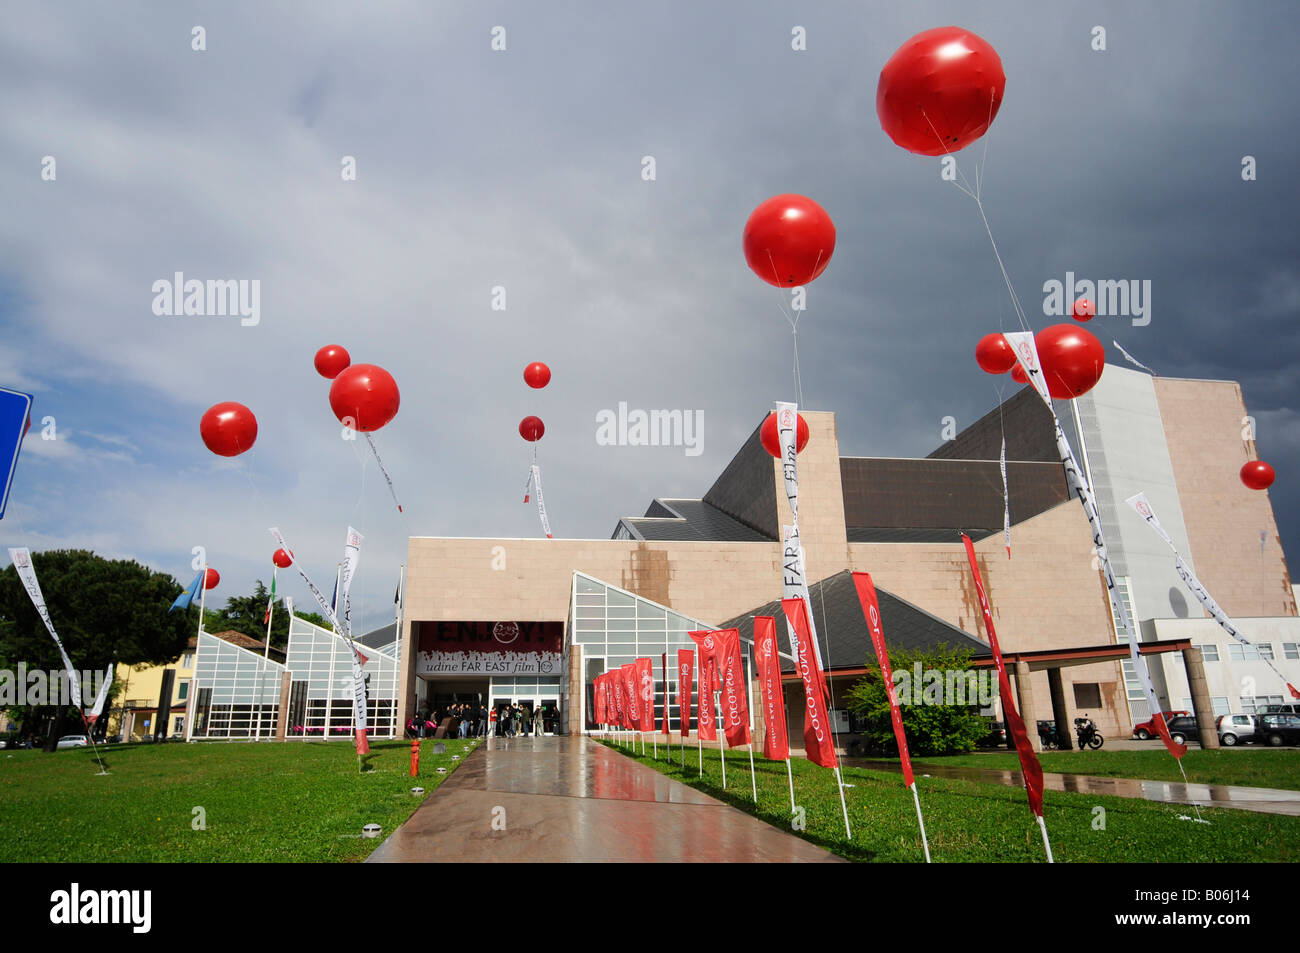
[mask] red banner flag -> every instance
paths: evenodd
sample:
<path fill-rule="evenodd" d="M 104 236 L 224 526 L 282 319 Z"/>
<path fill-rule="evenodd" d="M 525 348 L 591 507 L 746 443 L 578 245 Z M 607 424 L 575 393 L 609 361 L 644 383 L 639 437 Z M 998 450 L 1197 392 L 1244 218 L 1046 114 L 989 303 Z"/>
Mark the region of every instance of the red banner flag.
<path fill-rule="evenodd" d="M 699 657 L 698 722 L 699 735 L 702 740 L 717 741 L 713 697 L 713 686 L 716 679 L 714 673 L 714 654 L 716 648 L 712 633 L 708 631 L 693 631 L 688 633 L 697 644 Z"/>
<path fill-rule="evenodd" d="M 655 721 L 654 702 L 655 691 L 652 661 L 649 657 L 637 659 L 634 664 L 635 676 L 635 685 L 638 696 L 637 700 L 640 716 L 637 726 L 637 731 L 648 732 L 654 732 L 656 725 Z"/>
<path fill-rule="evenodd" d="M 1031 810 L 1037 817 L 1043 817 L 1043 772 L 1026 731 L 1024 723 L 1015 705 L 986 594 L 978 567 L 972 540 L 963 532 L 962 537 L 972 572 L 984 619 L 985 628 L 998 673 L 1000 695 L 1006 721 L 1016 746 Z"/>
<path fill-rule="evenodd" d="M 637 664 L 635 661 L 621 666 L 625 692 L 625 701 L 627 720 L 627 729 L 639 732 L 642 719 L 642 711 L 643 707 L 639 695 Z"/>
<path fill-rule="evenodd" d="M 823 767 L 838 767 L 828 712 L 825 703 L 825 682 L 814 651 L 804 601 L 800 598 L 782 599 L 783 611 L 795 631 L 798 644 L 797 668 L 803 681 L 806 701 L 804 724 L 805 757 Z"/>
<path fill-rule="evenodd" d="M 757 616 L 754 625 L 754 649 L 763 698 L 763 712 L 765 728 L 763 750 L 765 757 L 772 760 L 783 760 L 789 757 L 789 748 L 774 616 Z"/>
<path fill-rule="evenodd" d="M 669 704 L 670 697 L 669 692 L 669 687 L 670 683 L 667 671 L 667 651 L 662 656 L 663 676 L 664 680 L 665 696 L 663 708 L 663 717 L 662 730 L 665 735 L 670 735 Z"/>
<path fill-rule="evenodd" d="M 678 649 L 678 694 L 681 734 L 683 740 L 689 736 L 689 724 L 691 719 L 694 658 L 694 652 L 688 649 Z"/>
<path fill-rule="evenodd" d="M 737 747 L 752 743 L 749 727 L 748 690 L 740 647 L 740 637 L 737 629 L 727 629 L 714 632 L 722 688 L 721 703 L 725 733 L 728 747 Z"/>
<path fill-rule="evenodd" d="M 864 572 L 853 572 L 853 578 L 864 614 L 869 626 L 870 635 L 890 705 L 892 725 L 901 761 L 905 787 L 911 787 L 914 781 L 909 752 L 896 690 L 883 633 L 876 590 L 869 574 Z"/>
<path fill-rule="evenodd" d="M 612 718 L 611 723 L 621 727 L 626 727 L 624 692 L 624 685 L 621 670 L 613 669 L 608 675 L 610 686 L 610 696 L 613 701 Z"/>

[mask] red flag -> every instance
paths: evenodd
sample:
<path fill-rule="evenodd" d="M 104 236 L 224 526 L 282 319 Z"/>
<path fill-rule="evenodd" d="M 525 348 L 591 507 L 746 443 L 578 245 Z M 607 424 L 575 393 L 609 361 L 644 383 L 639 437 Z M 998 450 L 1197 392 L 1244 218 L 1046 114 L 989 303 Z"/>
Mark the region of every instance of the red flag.
<path fill-rule="evenodd" d="M 984 619 L 986 631 L 998 674 L 1000 695 L 1008 727 L 1011 732 L 1018 753 L 1031 811 L 1038 817 L 1043 817 L 1043 772 L 1026 731 L 1024 723 L 1015 705 L 992 617 L 971 539 L 963 532 L 962 537 L 967 553 Z"/>
<path fill-rule="evenodd" d="M 722 689 L 722 705 L 724 726 L 728 747 L 737 747 L 751 743 L 748 707 L 748 686 L 743 668 L 743 660 L 740 649 L 740 637 L 737 629 L 727 629 L 714 632 Z"/>
<path fill-rule="evenodd" d="M 712 633 L 708 631 L 693 631 L 688 633 L 698 646 L 700 681 L 698 692 L 699 704 L 698 730 L 701 740 L 717 741 L 712 689 L 715 678 L 713 671 L 715 644 Z"/>
<path fill-rule="evenodd" d="M 669 678 L 667 672 L 667 653 L 665 652 L 662 656 L 663 673 L 665 692 L 665 698 L 663 708 L 663 726 L 662 730 L 665 735 L 670 735 L 669 708 Z"/>
<path fill-rule="evenodd" d="M 638 698 L 636 662 L 621 665 L 621 673 L 624 685 L 625 716 L 626 722 L 625 727 L 629 730 L 638 731 L 641 720 L 641 705 Z"/>
<path fill-rule="evenodd" d="M 613 716 L 612 723 L 620 727 L 626 727 L 624 695 L 624 685 L 620 669 L 614 669 L 608 674 L 611 688 L 611 695 L 614 705 L 612 712 Z"/>
<path fill-rule="evenodd" d="M 599 725 L 604 723 L 604 697 L 603 676 L 596 676 L 593 680 L 593 695 L 592 718 L 594 723 Z"/>
<path fill-rule="evenodd" d="M 694 652 L 688 649 L 678 649 L 678 668 L 679 674 L 678 693 L 681 733 L 683 740 L 689 736 L 689 725 L 692 709 L 692 692 L 694 657 Z"/>
<path fill-rule="evenodd" d="M 783 611 L 795 631 L 798 644 L 797 667 L 804 684 L 806 703 L 804 722 L 805 757 L 823 767 L 838 767 L 829 718 L 825 703 L 825 682 L 814 652 L 804 602 L 801 598 L 782 599 Z"/>
<path fill-rule="evenodd" d="M 783 760 L 789 757 L 789 748 L 774 617 L 760 616 L 755 618 L 754 631 L 754 650 L 763 696 L 763 710 L 765 730 L 763 750 L 765 757 L 774 760 Z"/>
<path fill-rule="evenodd" d="M 853 572 L 853 577 L 863 611 L 868 624 L 872 642 L 890 704 L 892 724 L 901 761 L 905 787 L 911 787 L 914 781 L 909 752 L 896 690 L 881 625 L 877 594 L 869 574 L 864 572 Z"/>
<path fill-rule="evenodd" d="M 647 657 L 637 659 L 634 664 L 635 676 L 635 687 L 637 692 L 640 716 L 637 726 L 637 731 L 650 732 L 655 731 L 654 700 L 654 682 L 652 660 Z"/>

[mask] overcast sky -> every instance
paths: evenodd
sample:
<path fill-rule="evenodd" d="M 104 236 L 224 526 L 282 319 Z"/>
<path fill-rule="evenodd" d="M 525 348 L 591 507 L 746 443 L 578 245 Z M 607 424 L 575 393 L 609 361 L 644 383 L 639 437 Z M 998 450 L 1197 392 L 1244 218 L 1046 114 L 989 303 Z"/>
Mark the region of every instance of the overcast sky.
<path fill-rule="evenodd" d="M 938 445 L 944 415 L 966 426 L 1012 392 L 973 363 L 979 336 L 1018 327 L 974 202 L 940 179 L 939 160 L 905 153 L 881 131 L 874 105 L 880 67 L 912 33 L 954 23 L 978 32 L 1000 52 L 1007 76 L 1005 101 L 989 135 L 983 201 L 1009 273 L 1035 330 L 1045 327 L 1043 282 L 1066 277 L 1151 280 L 1150 324 L 1100 316 L 1090 326 L 1120 363 L 1112 338 L 1162 375 L 1240 380 L 1262 455 L 1279 471 L 1272 498 L 1287 552 L 1300 553 L 1300 409 L 1296 396 L 1300 302 L 1294 3 L 545 3 L 11 4 L 0 45 L 0 384 L 35 393 L 34 417 L 0 535 L 5 546 L 80 547 L 140 561 L 188 582 L 194 545 L 223 576 L 217 602 L 269 577 L 274 523 L 327 593 L 349 523 L 366 535 L 354 594 L 360 631 L 385 623 L 408 536 L 539 536 L 537 509 L 521 502 L 531 454 L 515 428 L 527 413 L 547 423 L 539 455 L 555 535 L 603 539 L 656 496 L 700 497 L 774 401 L 794 397 L 790 340 L 777 292 L 746 269 L 739 238 L 751 209 L 773 193 L 801 192 L 819 201 L 835 219 L 839 241 L 829 269 L 811 286 L 799 336 L 805 406 L 836 411 L 843 454 L 920 457 Z M 406 509 L 398 515 L 363 442 L 344 442 L 311 357 L 329 342 L 392 372 L 402 391 L 400 414 L 375 438 Z M 173 277 L 260 281 L 260 323 L 245 327 L 238 316 L 155 316 L 153 283 Z M 703 411 L 703 450 L 598 445 L 596 415 L 627 406 Z M 197 432 L 203 410 L 225 399 L 248 404 L 260 420 L 256 448 L 231 462 L 206 451 Z M 533 359 L 548 362 L 555 376 L 545 391 L 527 389 L 520 372 Z M 39 440 L 37 426 L 53 416 L 58 439 Z M 984 144 L 958 155 L 968 177 Z M 298 605 L 313 608 L 297 580 L 285 580 Z M 1242 181 L 1245 155 L 1256 157 L 1257 181 Z M 792 28 L 805 28 L 807 50 L 792 50 Z M 344 156 L 355 157 L 356 181 L 342 179 Z M 492 310 L 495 286 L 506 288 L 506 310 Z M 1094 26 L 1105 27 L 1105 51 L 1093 51 Z M 54 156 L 56 179 L 42 179 L 43 157 Z M 643 156 L 654 157 L 656 179 L 643 180 Z"/>

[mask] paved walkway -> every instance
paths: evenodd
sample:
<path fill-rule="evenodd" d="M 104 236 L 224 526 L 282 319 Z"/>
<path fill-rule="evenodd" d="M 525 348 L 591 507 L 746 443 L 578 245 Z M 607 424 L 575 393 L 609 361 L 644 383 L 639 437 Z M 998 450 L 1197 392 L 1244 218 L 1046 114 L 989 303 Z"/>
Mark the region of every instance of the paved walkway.
<path fill-rule="evenodd" d="M 486 741 L 369 857 L 367 862 L 835 862 L 841 858 L 701 793 L 586 738 L 544 737 Z M 494 819 L 504 816 L 505 830 L 493 829 Z"/>
<path fill-rule="evenodd" d="M 1119 778 L 1044 772 L 1045 790 L 1136 798 L 1155 802 L 1238 809 L 1256 812 L 1300 816 L 1300 791 L 1251 787 Z M 966 766 L 951 766 L 915 763 L 914 770 L 919 777 L 928 774 L 936 777 L 962 779 L 1022 787 L 1023 781 L 1020 771 Z M 902 771 L 899 763 L 852 759 L 844 763 L 879 770 Z"/>

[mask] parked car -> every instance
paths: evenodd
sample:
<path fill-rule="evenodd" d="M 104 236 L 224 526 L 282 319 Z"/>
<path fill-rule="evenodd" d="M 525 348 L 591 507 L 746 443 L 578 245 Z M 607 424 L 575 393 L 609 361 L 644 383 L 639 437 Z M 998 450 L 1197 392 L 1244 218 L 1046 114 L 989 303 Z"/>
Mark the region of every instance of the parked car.
<path fill-rule="evenodd" d="M 1267 713 L 1257 716 L 1257 736 L 1259 740 L 1271 746 L 1294 745 L 1300 744 L 1300 715 L 1287 713 Z"/>
<path fill-rule="evenodd" d="M 1216 727 L 1218 731 L 1220 744 L 1229 747 L 1234 746 L 1241 742 L 1252 742 L 1256 740 L 1257 729 L 1255 716 L 1242 714 L 1226 714 L 1218 716 L 1216 720 Z"/>
<path fill-rule="evenodd" d="M 56 745 L 56 749 L 74 748 L 87 746 L 90 742 L 85 734 L 78 735 L 66 735 L 60 738 Z"/>
<path fill-rule="evenodd" d="M 990 720 L 987 721 L 988 727 L 988 734 L 977 742 L 977 747 L 992 747 L 1005 746 L 1007 743 L 1007 733 L 1003 722 Z"/>
<path fill-rule="evenodd" d="M 1188 740 L 1199 741 L 1198 721 L 1195 716 L 1187 715 L 1177 715 L 1168 721 L 1167 724 L 1172 740 L 1180 744 L 1186 744 Z"/>
<path fill-rule="evenodd" d="M 1300 704 L 1270 704 L 1264 706 L 1261 713 L 1285 713 L 1300 714 Z"/>
<path fill-rule="evenodd" d="M 1134 736 L 1140 740 L 1147 740 L 1158 735 L 1153 718 L 1134 726 L 1133 731 Z M 1181 716 L 1190 716 L 1191 712 L 1184 710 L 1171 710 L 1162 712 L 1167 725 L 1173 718 Z"/>

